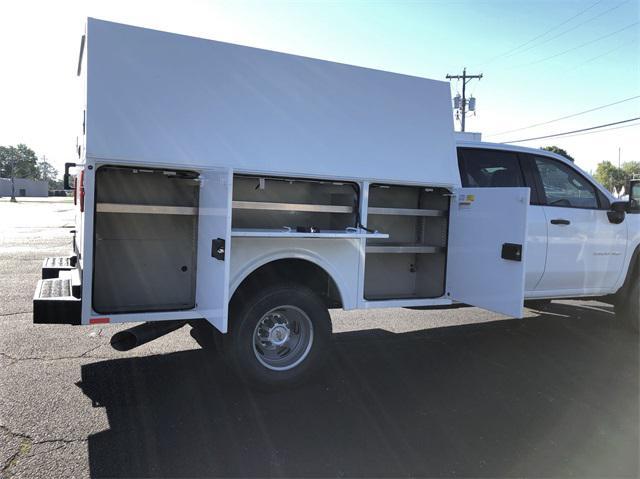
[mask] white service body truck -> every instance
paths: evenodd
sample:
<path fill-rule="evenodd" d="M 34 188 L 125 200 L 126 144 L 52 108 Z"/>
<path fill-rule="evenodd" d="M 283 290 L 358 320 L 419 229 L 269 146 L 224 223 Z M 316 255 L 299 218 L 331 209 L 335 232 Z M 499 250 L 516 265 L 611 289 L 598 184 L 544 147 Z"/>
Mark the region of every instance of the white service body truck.
<path fill-rule="evenodd" d="M 516 163 L 528 175 L 514 185 L 498 182 L 495 165 L 478 173 L 465 158 L 472 149 L 511 151 L 506 145 L 455 145 L 448 83 L 89 19 L 77 69 L 84 88 L 82 126 L 78 141 L 78 160 L 66 166 L 76 168 L 74 191 L 77 212 L 71 256 L 45 259 L 34 299 L 34 323 L 85 324 L 145 322 L 112 338 L 113 347 L 125 351 L 188 324 L 200 345 L 218 348 L 247 381 L 270 386 L 295 381 L 317 368 L 332 333 L 328 308 L 445 307 L 463 303 L 521 318 L 524 297 L 541 298 L 612 295 L 623 287 L 638 296 L 637 281 L 624 283 L 631 264 L 637 276 L 638 216 L 612 210 L 610 195 L 594 182 L 597 211 L 545 204 L 551 193 L 539 184 L 533 189 L 532 163 L 519 158 L 529 150 L 517 149 Z M 555 219 L 571 220 L 565 228 L 551 229 Z M 458 150 L 466 169 L 462 183 L 458 167 Z M 473 175 L 493 175 L 492 185 Z"/>

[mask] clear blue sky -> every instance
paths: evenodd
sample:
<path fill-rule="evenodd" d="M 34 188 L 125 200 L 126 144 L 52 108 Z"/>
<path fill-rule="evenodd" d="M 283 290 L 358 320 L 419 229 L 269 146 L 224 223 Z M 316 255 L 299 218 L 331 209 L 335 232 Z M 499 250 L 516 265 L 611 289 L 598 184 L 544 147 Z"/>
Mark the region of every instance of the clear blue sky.
<path fill-rule="evenodd" d="M 73 108 L 80 92 L 74 75 L 79 41 L 86 15 L 99 18 L 392 71 L 440 79 L 467 66 L 470 73 L 484 73 L 482 81 L 470 83 L 470 92 L 477 97 L 477 114 L 468 118 L 467 130 L 482 132 L 487 140 L 506 141 L 571 130 L 640 116 L 640 99 L 547 125 L 499 136 L 489 134 L 554 119 L 640 94 L 639 0 L 575 0 L 571 1 L 523 0 L 390 2 L 376 1 L 315 2 L 186 0 L 182 1 L 101 0 L 52 2 L 29 0 L 4 0 L 0 6 L 0 54 L 6 67 L 0 79 L 0 144 L 26 143 L 59 166 L 72 158 L 80 112 Z M 567 149 L 588 171 L 604 158 L 617 162 L 619 146 L 624 160 L 640 160 L 640 126 L 569 138 L 532 141 L 525 146 L 556 144 Z M 452 93 L 460 86 L 453 82 Z"/>

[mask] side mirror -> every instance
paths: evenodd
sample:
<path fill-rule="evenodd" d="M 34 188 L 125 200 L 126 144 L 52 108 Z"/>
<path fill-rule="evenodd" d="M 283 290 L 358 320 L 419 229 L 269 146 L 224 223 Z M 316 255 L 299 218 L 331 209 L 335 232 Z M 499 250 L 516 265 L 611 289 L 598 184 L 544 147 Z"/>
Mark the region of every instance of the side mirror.
<path fill-rule="evenodd" d="M 619 201 L 611 203 L 610 209 L 607 213 L 609 221 L 614 224 L 618 224 L 624 222 L 626 212 L 629 206 L 629 203 L 624 201 Z"/>
<path fill-rule="evenodd" d="M 73 188 L 69 182 L 70 177 L 69 170 L 71 167 L 75 167 L 77 163 L 73 163 L 67 162 L 65 165 L 63 180 L 63 189 L 68 190 L 74 189 Z"/>
<path fill-rule="evenodd" d="M 627 190 L 629 193 L 629 201 L 628 212 L 640 212 L 640 179 L 634 179 L 630 181 Z"/>

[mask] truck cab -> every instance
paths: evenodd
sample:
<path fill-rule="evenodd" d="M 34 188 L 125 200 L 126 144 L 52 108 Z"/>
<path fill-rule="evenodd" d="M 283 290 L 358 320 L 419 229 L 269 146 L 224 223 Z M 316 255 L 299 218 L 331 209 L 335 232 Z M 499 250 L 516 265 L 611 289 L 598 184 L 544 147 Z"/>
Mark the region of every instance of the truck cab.
<path fill-rule="evenodd" d="M 640 242 L 640 217 L 632 202 L 625 205 L 617 200 L 601 185 L 571 161 L 552 152 L 503 144 L 457 140 L 458 163 L 463 187 L 529 187 L 531 191 L 527 218 L 528 226 L 525 268 L 525 298 L 530 300 L 583 297 L 596 297 L 608 299 L 620 299 L 632 275 L 637 274 L 634 268 Z"/>

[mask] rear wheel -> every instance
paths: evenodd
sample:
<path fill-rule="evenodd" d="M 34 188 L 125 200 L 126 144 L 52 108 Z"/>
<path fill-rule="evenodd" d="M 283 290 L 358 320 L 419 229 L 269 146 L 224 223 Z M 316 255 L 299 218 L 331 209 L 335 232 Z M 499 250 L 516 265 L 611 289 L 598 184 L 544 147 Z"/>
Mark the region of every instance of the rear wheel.
<path fill-rule="evenodd" d="M 616 299 L 615 309 L 616 317 L 624 322 L 632 329 L 637 332 L 640 331 L 640 280 L 635 277 L 629 287 L 622 292 L 618 293 L 618 297 Z"/>
<path fill-rule="evenodd" d="M 271 287 L 244 298 L 239 306 L 234 305 L 230 319 L 230 332 L 224 338 L 224 354 L 239 375 L 249 384 L 270 388 L 295 384 L 313 375 L 321 367 L 324 351 L 329 345 L 331 334 L 331 323 L 327 308 L 321 299 L 309 288 L 293 285 L 285 285 Z"/>

